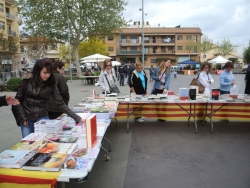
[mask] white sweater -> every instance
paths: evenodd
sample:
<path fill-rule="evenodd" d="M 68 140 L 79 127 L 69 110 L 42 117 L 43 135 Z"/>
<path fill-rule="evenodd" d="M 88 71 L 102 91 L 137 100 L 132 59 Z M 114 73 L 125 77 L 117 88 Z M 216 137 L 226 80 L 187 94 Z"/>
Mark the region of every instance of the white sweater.
<path fill-rule="evenodd" d="M 108 78 L 109 80 L 109 78 L 108 74 L 106 70 L 102 71 L 101 72 L 99 78 L 99 85 L 102 89 L 103 92 L 105 92 L 105 91 L 109 93 L 110 91 L 109 85 L 107 81 Z M 118 84 L 114 69 L 112 68 L 111 72 L 113 77 L 115 80 L 115 85 L 117 86 Z M 105 74 L 106 76 L 107 74 L 107 80 L 106 78 Z"/>
<path fill-rule="evenodd" d="M 205 88 L 205 90 L 203 94 L 210 95 L 211 93 L 211 86 L 214 82 L 214 80 L 211 75 L 210 73 L 205 73 L 207 72 L 204 71 L 200 72 L 199 79 L 198 78 L 199 83 L 201 83 Z M 212 82 L 210 83 L 206 82 L 209 81 L 208 80 Z"/>

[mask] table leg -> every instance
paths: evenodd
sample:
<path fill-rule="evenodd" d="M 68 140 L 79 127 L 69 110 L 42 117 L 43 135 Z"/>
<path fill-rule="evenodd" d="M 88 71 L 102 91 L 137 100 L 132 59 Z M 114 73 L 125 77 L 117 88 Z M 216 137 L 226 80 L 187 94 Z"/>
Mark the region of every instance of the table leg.
<path fill-rule="evenodd" d="M 127 134 L 129 131 L 129 102 L 127 105 Z"/>
<path fill-rule="evenodd" d="M 104 139 L 107 143 L 108 141 L 109 147 L 109 152 L 111 152 L 111 143 L 105 136 Z"/>
<path fill-rule="evenodd" d="M 204 126 L 205 119 L 208 115 L 207 111 L 208 107 L 208 103 L 206 103 L 206 107 L 205 114 L 202 120 L 202 126 Z"/>
<path fill-rule="evenodd" d="M 194 113 L 193 118 L 194 116 L 195 129 L 195 133 L 197 133 L 197 128 L 196 115 L 196 103 L 194 103 Z"/>
<path fill-rule="evenodd" d="M 213 125 L 212 118 L 213 110 L 212 112 L 213 108 L 213 103 L 211 103 L 211 106 L 210 111 L 211 109 L 210 113 L 210 117 L 211 131 L 211 135 L 213 132 Z"/>
<path fill-rule="evenodd" d="M 191 115 L 192 108 L 192 104 L 190 102 L 190 111 L 188 119 L 188 125 L 189 127 L 189 123 Z"/>

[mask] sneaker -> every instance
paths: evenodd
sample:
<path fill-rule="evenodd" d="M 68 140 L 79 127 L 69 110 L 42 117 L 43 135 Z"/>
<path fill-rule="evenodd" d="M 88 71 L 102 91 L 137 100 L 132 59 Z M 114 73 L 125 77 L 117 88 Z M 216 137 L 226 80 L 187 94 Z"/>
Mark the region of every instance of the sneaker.
<path fill-rule="evenodd" d="M 144 122 L 144 118 L 137 118 L 137 120 L 136 118 L 137 122 Z"/>

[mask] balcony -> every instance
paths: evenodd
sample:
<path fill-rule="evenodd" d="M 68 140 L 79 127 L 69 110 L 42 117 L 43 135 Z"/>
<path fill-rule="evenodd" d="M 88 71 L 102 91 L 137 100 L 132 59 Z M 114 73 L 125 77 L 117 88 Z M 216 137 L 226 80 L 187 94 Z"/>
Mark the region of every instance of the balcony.
<path fill-rule="evenodd" d="M 15 20 L 15 16 L 11 14 L 7 13 L 6 12 L 6 17 L 10 20 Z"/>
<path fill-rule="evenodd" d="M 16 32 L 14 31 L 9 30 L 7 31 L 8 35 L 15 36 L 16 36 Z"/>
<path fill-rule="evenodd" d="M 14 3 L 14 1 L 12 0 L 7 0 L 5 1 L 6 5 L 13 5 Z"/>
<path fill-rule="evenodd" d="M 138 51 L 133 50 L 129 51 L 120 51 L 120 55 L 141 55 L 141 51 Z"/>

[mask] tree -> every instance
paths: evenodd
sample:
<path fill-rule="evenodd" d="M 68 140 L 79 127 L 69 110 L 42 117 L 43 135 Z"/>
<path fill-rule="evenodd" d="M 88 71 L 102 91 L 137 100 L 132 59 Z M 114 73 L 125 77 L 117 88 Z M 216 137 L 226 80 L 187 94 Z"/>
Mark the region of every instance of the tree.
<path fill-rule="evenodd" d="M 206 35 L 204 35 L 201 40 L 200 47 L 201 54 L 202 52 L 203 54 L 204 62 L 206 58 L 206 53 L 213 49 L 214 46 L 213 41 L 213 40 Z"/>
<path fill-rule="evenodd" d="M 244 61 L 245 63 L 250 64 L 250 46 L 248 46 L 248 47 L 244 49 L 243 55 Z"/>
<path fill-rule="evenodd" d="M 220 42 L 217 42 L 217 46 L 216 49 L 217 53 L 220 53 L 224 58 L 227 54 L 228 56 L 234 49 L 233 45 L 232 45 L 230 40 L 228 39 L 224 39 Z"/>
<path fill-rule="evenodd" d="M 128 24 L 123 18 L 122 11 L 125 10 L 126 2 L 122 0 L 110 0 L 106 1 L 94 0 L 70 0 L 66 1 L 58 0 L 42 0 L 42 4 L 40 0 L 18 0 L 21 17 L 25 20 L 25 30 L 38 36 L 45 36 L 50 38 L 54 38 L 66 41 L 68 33 L 70 33 L 71 43 L 76 58 L 75 62 L 78 72 L 81 72 L 79 63 L 78 50 L 78 44 L 88 37 L 97 36 L 104 36 L 109 35 Z M 69 32 L 68 29 L 68 17 L 69 19 Z"/>
<path fill-rule="evenodd" d="M 200 45 L 199 42 L 197 42 L 193 40 L 187 40 L 186 45 L 186 52 L 187 50 L 189 54 L 189 58 L 190 60 L 190 55 L 193 51 L 193 53 L 198 53 L 199 49 L 200 49 Z"/>
<path fill-rule="evenodd" d="M 107 52 L 107 48 L 104 42 L 97 37 L 93 37 L 88 40 L 80 43 L 78 47 L 78 53 L 80 58 L 85 57 L 94 54 L 98 53 L 104 55 L 108 56 L 109 54 Z"/>

